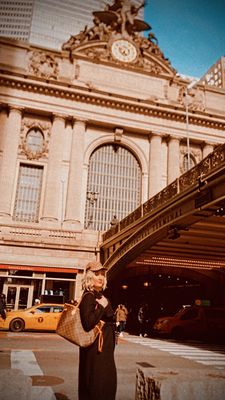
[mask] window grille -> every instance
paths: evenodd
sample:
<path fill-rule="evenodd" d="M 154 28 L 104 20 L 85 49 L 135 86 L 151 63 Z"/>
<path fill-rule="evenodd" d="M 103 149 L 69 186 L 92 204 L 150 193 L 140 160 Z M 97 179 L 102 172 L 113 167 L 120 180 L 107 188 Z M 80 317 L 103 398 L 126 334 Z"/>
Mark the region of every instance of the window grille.
<path fill-rule="evenodd" d="M 13 219 L 26 222 L 38 222 L 39 209 L 40 205 L 40 199 L 42 183 L 43 171 L 43 167 L 24 164 L 20 164 L 19 173 L 16 194 L 16 198 L 15 202 Z"/>
<path fill-rule="evenodd" d="M 87 193 L 85 216 L 85 228 L 104 231 L 110 228 L 110 223 L 115 215 L 120 220 L 122 219 L 140 205 L 141 199 L 141 169 L 139 163 L 132 153 L 125 148 L 117 145 L 109 144 L 101 147 L 94 151 L 90 157 L 88 174 Z"/>

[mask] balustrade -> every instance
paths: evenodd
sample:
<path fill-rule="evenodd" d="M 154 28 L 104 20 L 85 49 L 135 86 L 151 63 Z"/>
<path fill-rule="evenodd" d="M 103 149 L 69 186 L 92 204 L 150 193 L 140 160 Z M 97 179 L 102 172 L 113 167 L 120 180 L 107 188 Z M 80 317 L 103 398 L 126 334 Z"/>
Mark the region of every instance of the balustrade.
<path fill-rule="evenodd" d="M 175 197 L 188 190 L 195 185 L 199 185 L 203 179 L 207 179 L 207 175 L 208 176 L 224 165 L 225 161 L 225 143 L 219 146 L 211 153 L 198 164 L 194 167 L 182 175 L 173 182 L 158 193 L 154 196 L 141 205 L 131 213 L 118 223 L 117 232 L 112 228 L 103 234 L 103 242 L 111 237 L 116 233 L 128 228 L 132 224 L 150 213 L 154 211 L 158 208 L 166 205 L 169 201 L 174 200 Z"/>

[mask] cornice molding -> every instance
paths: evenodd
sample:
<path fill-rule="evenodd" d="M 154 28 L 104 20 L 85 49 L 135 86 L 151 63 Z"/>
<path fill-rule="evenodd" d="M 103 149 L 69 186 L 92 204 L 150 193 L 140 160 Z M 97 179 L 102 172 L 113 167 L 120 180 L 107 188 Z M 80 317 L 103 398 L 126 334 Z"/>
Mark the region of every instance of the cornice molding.
<path fill-rule="evenodd" d="M 143 115 L 170 120 L 178 122 L 185 122 L 185 108 L 181 105 L 172 105 L 160 103 L 158 99 L 157 102 L 151 101 L 143 101 L 137 100 L 117 94 L 113 95 L 109 95 L 99 90 L 98 91 L 72 86 L 69 89 L 64 86 L 55 85 L 55 81 L 51 86 L 50 82 L 47 87 L 45 82 L 22 82 L 10 77 L 0 76 L 0 85 L 34 93 L 42 94 L 54 97 L 58 97 L 83 103 L 95 105 L 102 107 L 111 108 Z M 190 112 L 189 119 L 189 123 L 196 125 L 200 125 L 208 128 L 221 129 L 225 129 L 225 118 L 221 116 L 217 116 L 207 115 L 204 111 L 196 112 Z"/>

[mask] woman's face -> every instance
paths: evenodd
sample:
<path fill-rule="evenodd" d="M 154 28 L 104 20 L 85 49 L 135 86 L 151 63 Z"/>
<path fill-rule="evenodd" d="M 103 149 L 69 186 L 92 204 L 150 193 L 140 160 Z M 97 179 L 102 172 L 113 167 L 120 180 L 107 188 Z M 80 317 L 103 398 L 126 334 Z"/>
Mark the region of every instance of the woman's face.
<path fill-rule="evenodd" d="M 93 281 L 93 288 L 97 291 L 101 291 L 103 288 L 105 279 L 106 271 L 104 270 L 99 270 L 101 271 L 96 271 L 94 272 Z"/>

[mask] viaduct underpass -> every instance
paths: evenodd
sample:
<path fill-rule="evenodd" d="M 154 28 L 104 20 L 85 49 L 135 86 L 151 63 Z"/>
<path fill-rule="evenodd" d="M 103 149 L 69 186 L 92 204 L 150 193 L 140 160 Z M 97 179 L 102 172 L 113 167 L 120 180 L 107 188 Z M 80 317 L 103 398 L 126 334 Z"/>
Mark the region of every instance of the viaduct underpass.
<path fill-rule="evenodd" d="M 114 302 L 125 302 L 133 308 L 143 302 L 157 303 L 157 308 L 168 308 L 168 312 L 173 311 L 182 304 L 189 303 L 198 298 L 207 299 L 214 305 L 225 305 L 225 145 L 221 145 L 198 164 L 139 207 L 104 234 L 101 246 L 101 260 L 108 272 L 109 289 Z"/>

